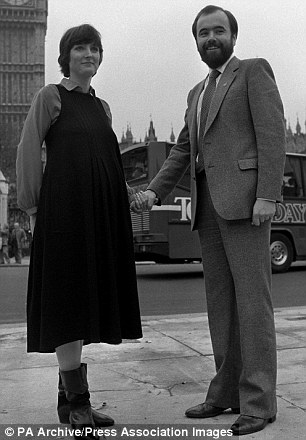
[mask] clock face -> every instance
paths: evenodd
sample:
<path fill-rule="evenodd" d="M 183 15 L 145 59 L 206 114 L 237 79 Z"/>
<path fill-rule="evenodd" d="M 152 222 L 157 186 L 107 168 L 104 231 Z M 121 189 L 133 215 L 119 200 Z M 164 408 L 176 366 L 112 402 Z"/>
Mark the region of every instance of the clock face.
<path fill-rule="evenodd" d="M 5 2 L 11 5 L 17 6 L 24 5 L 30 1 L 28 0 L 5 0 Z"/>

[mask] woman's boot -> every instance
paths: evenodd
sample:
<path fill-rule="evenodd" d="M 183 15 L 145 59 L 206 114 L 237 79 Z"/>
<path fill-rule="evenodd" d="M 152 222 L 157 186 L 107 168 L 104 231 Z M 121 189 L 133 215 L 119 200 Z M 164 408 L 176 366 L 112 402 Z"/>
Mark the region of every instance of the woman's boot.
<path fill-rule="evenodd" d="M 90 403 L 90 393 L 89 395 L 85 366 L 80 366 L 79 368 L 67 371 L 60 371 L 62 382 L 68 402 L 70 403 L 70 410 L 69 421 L 73 429 L 84 430 L 84 435 L 80 436 L 75 436 L 76 439 L 98 439 L 99 437 L 93 434 L 95 426 Z M 90 428 L 87 432 L 85 428 Z"/>
<path fill-rule="evenodd" d="M 60 423 L 69 424 L 70 404 L 66 397 L 66 393 L 65 392 L 60 373 L 59 372 L 58 395 L 58 403 L 57 407 L 58 415 Z M 110 417 L 104 414 L 100 413 L 91 407 L 93 419 L 96 427 L 105 427 L 114 425 L 114 420 Z M 84 366 L 86 374 L 87 372 L 87 364 L 82 362 L 81 367 Z"/>

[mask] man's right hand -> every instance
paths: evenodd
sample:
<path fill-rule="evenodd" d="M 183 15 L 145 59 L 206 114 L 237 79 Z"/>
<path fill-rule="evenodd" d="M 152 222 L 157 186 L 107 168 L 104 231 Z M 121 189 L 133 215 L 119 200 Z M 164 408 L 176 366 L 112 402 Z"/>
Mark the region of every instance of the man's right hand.
<path fill-rule="evenodd" d="M 130 205 L 130 209 L 134 212 L 139 214 L 140 213 L 147 210 L 151 210 L 153 206 L 156 202 L 158 200 L 154 191 L 150 190 L 146 190 L 145 192 L 141 191 L 139 193 L 135 193 L 134 196 L 134 200 Z"/>
<path fill-rule="evenodd" d="M 158 200 L 157 196 L 155 192 L 151 190 L 147 190 L 143 193 L 146 195 L 147 199 L 147 201 L 148 209 L 151 210 L 153 206 L 157 201 Z"/>

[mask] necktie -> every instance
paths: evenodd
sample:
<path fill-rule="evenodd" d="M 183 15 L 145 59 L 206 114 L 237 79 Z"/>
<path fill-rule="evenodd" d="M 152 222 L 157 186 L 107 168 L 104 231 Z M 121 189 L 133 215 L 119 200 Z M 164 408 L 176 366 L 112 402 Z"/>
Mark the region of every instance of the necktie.
<path fill-rule="evenodd" d="M 203 137 L 210 106 L 216 87 L 216 78 L 222 73 L 217 70 L 212 70 L 209 76 L 209 80 L 206 88 L 203 95 L 202 105 L 201 107 L 200 124 L 198 140 L 198 155 L 197 172 L 201 172 L 204 168 L 203 146 L 202 145 Z"/>

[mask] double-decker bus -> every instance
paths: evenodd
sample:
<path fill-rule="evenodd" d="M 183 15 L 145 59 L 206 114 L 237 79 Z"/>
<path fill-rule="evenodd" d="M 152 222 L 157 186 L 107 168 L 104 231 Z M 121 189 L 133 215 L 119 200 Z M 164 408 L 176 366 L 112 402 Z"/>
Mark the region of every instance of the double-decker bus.
<path fill-rule="evenodd" d="M 151 260 L 158 262 L 188 262 L 201 260 L 201 253 L 197 233 L 190 230 L 191 207 L 190 203 L 190 170 L 188 169 L 180 181 L 166 199 L 161 206 L 153 206 L 151 211 L 139 214 L 131 213 L 133 231 L 135 256 L 137 261 Z M 283 191 L 284 201 L 280 204 L 272 222 L 270 247 L 271 251 L 271 262 L 273 272 L 282 272 L 287 270 L 295 260 L 306 260 L 306 155 L 287 153 L 283 184 Z M 167 157 L 173 144 L 166 142 L 152 142 L 135 144 L 122 151 L 122 159 L 127 183 L 137 191 L 146 189 L 149 183 L 159 170 Z"/>

